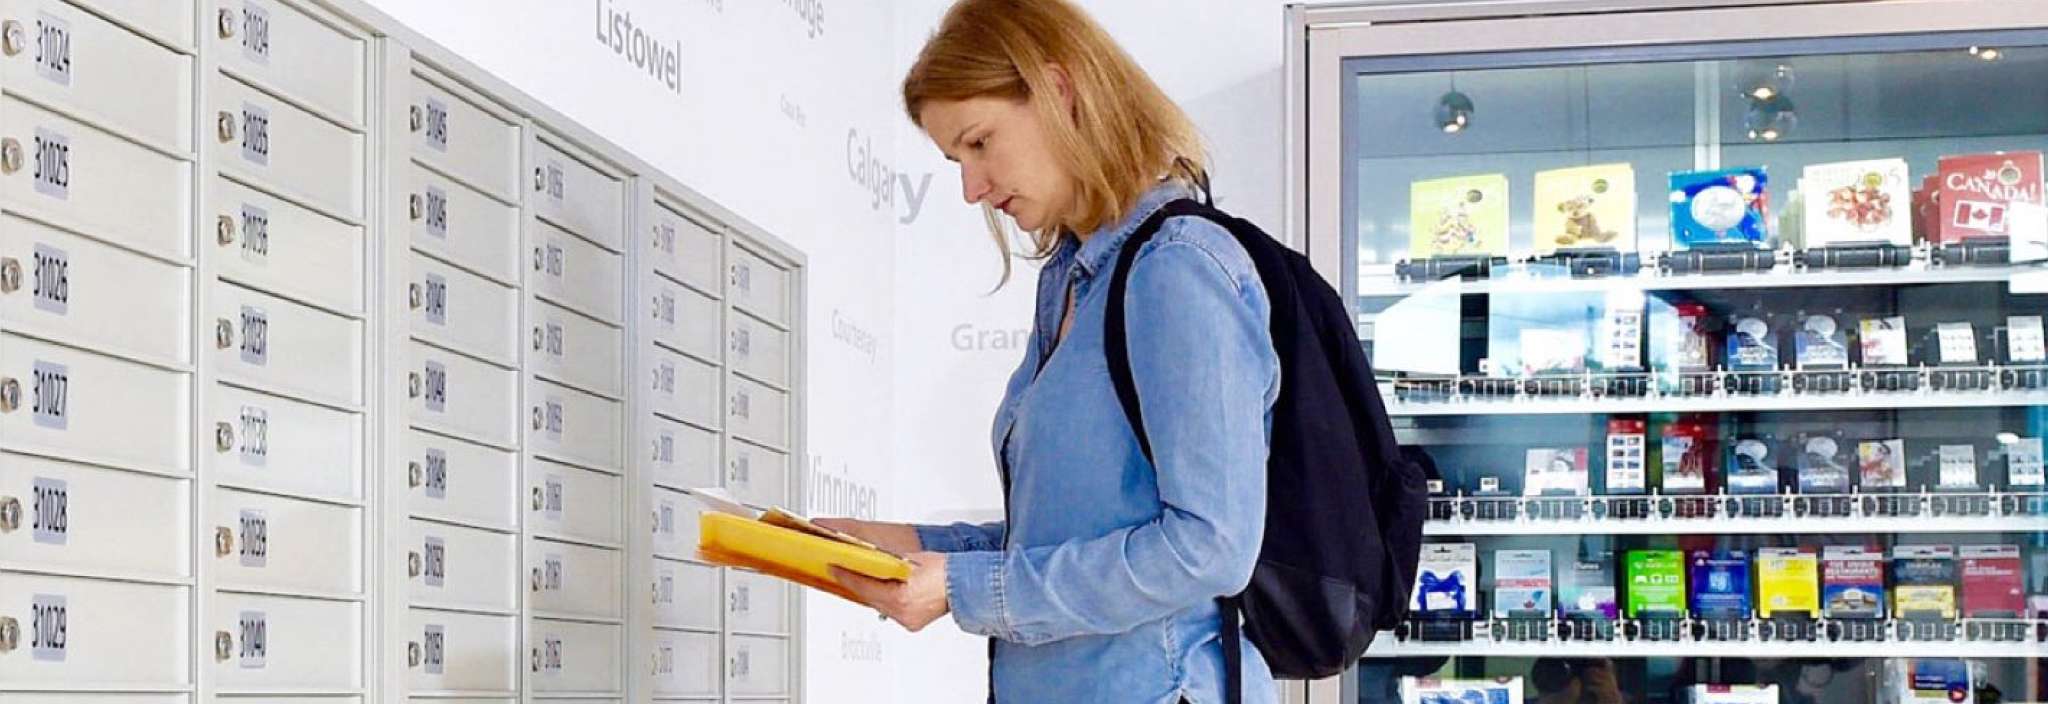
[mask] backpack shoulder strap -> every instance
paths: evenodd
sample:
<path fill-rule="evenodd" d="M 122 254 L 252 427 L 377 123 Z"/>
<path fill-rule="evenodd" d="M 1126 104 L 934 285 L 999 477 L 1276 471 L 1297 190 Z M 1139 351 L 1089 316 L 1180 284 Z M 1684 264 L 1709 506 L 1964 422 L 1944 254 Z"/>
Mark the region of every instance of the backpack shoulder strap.
<path fill-rule="evenodd" d="M 1112 273 L 1104 323 L 1105 353 L 1108 368 L 1116 394 L 1142 451 L 1148 461 L 1153 461 L 1154 456 L 1145 427 L 1130 363 L 1125 317 L 1125 303 L 1129 274 L 1138 252 L 1158 231 L 1166 219 L 1179 216 L 1199 216 L 1229 228 L 1224 215 L 1209 205 L 1186 199 L 1168 202 L 1141 224 L 1123 245 Z M 1242 696 L 1242 673 L 1239 610 L 1235 597 L 1218 597 L 1217 601 L 1221 616 L 1221 643 L 1225 665 L 1225 680 L 1223 692 L 1227 704 L 1240 704 Z"/>

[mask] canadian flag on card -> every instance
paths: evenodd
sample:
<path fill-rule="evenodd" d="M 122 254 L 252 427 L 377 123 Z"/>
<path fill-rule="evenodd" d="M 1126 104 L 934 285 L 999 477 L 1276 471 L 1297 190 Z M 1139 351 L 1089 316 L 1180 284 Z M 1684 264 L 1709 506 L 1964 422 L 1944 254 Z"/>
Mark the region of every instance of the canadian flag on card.
<path fill-rule="evenodd" d="M 1944 213 L 1934 240 L 1941 244 L 1955 243 L 1966 238 L 2011 236 L 2015 206 L 2044 205 L 2043 154 L 2039 151 L 2007 152 L 1944 157 L 1939 160 L 1939 191 L 1935 201 Z"/>

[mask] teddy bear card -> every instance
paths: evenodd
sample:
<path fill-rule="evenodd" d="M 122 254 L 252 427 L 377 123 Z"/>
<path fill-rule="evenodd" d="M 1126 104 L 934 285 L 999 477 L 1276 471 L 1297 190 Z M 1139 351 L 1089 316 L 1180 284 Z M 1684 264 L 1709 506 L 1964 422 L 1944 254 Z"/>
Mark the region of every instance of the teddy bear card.
<path fill-rule="evenodd" d="M 1887 159 L 1816 164 L 1805 167 L 1800 183 L 1804 218 L 1803 228 L 1807 246 L 1822 247 L 1854 243 L 1885 243 L 1901 246 L 1912 246 L 1911 184 L 1905 159 Z"/>
<path fill-rule="evenodd" d="M 1503 173 L 1419 181 L 1411 184 L 1411 238 L 1410 258 L 1418 260 L 1454 256 L 1503 256 L 1507 253 L 1510 214 L 1508 178 Z"/>
<path fill-rule="evenodd" d="M 1633 166 L 1627 162 L 1541 171 L 1534 175 L 1534 249 L 1539 256 L 1562 250 L 1585 249 L 1612 249 L 1627 252 L 1636 250 L 1636 196 Z"/>

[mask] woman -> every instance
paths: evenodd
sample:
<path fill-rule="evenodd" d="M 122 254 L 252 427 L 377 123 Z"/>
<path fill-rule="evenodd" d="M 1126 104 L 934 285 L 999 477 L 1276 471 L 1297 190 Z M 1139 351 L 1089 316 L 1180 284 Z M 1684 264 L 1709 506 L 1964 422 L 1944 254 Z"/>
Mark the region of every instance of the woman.
<path fill-rule="evenodd" d="M 1041 269 L 1033 340 L 997 412 L 992 440 L 1006 485 L 1007 521 L 982 525 L 918 526 L 842 520 L 824 522 L 911 557 L 917 568 L 906 582 L 883 582 L 844 572 L 837 578 L 866 602 L 913 631 L 950 612 L 961 629 L 993 638 L 992 689 L 1000 702 L 1224 702 L 1218 597 L 1238 593 L 1250 579 L 1263 534 L 1270 411 L 1279 383 L 1265 291 L 1247 255 L 1227 230 L 1200 218 L 1169 218 L 1134 258 L 1125 303 L 1129 358 L 1156 463 L 1147 460 L 1115 395 L 1104 357 L 1102 325 L 1112 266 L 1131 233 L 1166 202 L 1192 196 L 1204 162 L 1197 133 L 1186 116 L 1091 19 L 1065 0 L 963 0 L 952 7 L 903 82 L 905 109 L 947 158 L 960 164 L 964 199 L 983 207 L 1010 272 L 999 210 L 1031 235 Z M 1270 673 L 1249 641 L 1241 641 L 1245 702 L 1271 702 L 1277 697 Z"/>

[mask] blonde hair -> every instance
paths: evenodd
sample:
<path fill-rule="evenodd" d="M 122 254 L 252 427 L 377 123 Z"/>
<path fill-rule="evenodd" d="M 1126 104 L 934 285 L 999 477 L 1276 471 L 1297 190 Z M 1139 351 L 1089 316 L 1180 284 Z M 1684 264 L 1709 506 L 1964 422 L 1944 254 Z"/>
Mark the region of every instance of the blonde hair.
<path fill-rule="evenodd" d="M 921 126 L 920 113 L 928 103 L 990 97 L 1028 101 L 1043 125 L 1055 157 L 1073 179 L 1074 202 L 1032 234 L 1033 248 L 1026 257 L 1046 259 L 1071 232 L 1093 232 L 1124 217 L 1144 193 L 1165 178 L 1193 187 L 1205 185 L 1206 156 L 1198 130 L 1186 115 L 1096 22 L 1068 0 L 960 0 L 951 7 L 902 82 L 903 104 L 911 120 Z M 992 207 L 984 203 L 984 215 L 1003 258 L 1003 281 L 1011 275 L 1011 251 L 1001 223 Z M 1062 101 L 1052 66 L 1064 71 L 1073 100 L 1071 116 Z"/>

